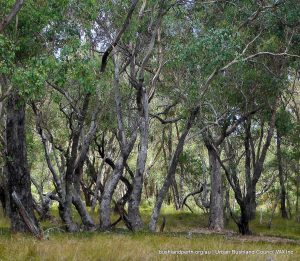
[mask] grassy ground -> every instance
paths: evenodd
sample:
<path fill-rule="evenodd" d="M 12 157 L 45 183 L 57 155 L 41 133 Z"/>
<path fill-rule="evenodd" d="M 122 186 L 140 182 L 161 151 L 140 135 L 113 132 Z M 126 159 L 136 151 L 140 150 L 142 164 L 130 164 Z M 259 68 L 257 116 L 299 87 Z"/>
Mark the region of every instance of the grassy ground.
<path fill-rule="evenodd" d="M 300 260 L 300 245 L 296 243 L 287 243 L 283 241 L 279 243 L 261 242 L 248 242 L 237 236 L 202 234 L 197 233 L 201 228 L 205 228 L 207 223 L 207 215 L 199 213 L 190 213 L 183 211 L 176 212 L 170 208 L 164 208 L 163 213 L 167 220 L 165 232 L 153 234 L 147 232 L 129 233 L 120 225 L 114 232 L 85 232 L 72 234 L 61 233 L 55 229 L 49 229 L 53 224 L 43 223 L 48 239 L 40 241 L 29 236 L 10 234 L 8 219 L 0 218 L 0 260 L 96 260 L 258 260 Z M 300 240 L 300 225 L 291 220 L 284 221 L 278 217 L 274 218 L 272 230 L 267 228 L 268 217 L 266 214 L 262 225 L 258 220 L 252 221 L 251 228 L 255 234 L 262 237 L 270 235 Z M 142 211 L 145 223 L 149 220 L 150 208 L 145 205 Z M 194 251 L 193 253 L 161 254 L 166 250 L 181 251 Z M 234 254 L 234 250 L 254 251 L 246 253 Z M 234 223 L 229 223 L 227 229 L 236 230 Z M 284 249 L 284 253 L 275 252 Z M 215 251 L 224 251 L 221 254 Z M 97 214 L 93 217 L 97 220 Z M 212 251 L 206 253 L 203 251 Z"/>

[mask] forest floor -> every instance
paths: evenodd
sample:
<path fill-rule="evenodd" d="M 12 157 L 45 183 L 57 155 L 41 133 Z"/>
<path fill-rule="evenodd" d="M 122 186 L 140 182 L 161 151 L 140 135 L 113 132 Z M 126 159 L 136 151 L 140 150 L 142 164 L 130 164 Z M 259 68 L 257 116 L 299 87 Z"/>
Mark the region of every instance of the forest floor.
<path fill-rule="evenodd" d="M 268 214 L 263 214 L 262 224 L 256 219 L 251 224 L 252 236 L 240 236 L 237 232 L 234 222 L 229 222 L 223 232 L 215 233 L 207 229 L 207 215 L 202 213 L 192 213 L 184 211 L 175 211 L 170 208 L 164 208 L 162 215 L 166 217 L 166 225 L 163 233 L 150 233 L 146 231 L 135 233 L 128 232 L 122 224 L 112 232 L 81 232 L 72 234 L 62 233 L 59 228 L 60 224 L 46 222 L 42 224 L 46 240 L 38 240 L 30 236 L 9 233 L 9 221 L 0 215 L 0 260 L 81 260 L 189 260 L 286 260 L 300 260 L 300 225 L 292 220 L 283 220 L 277 216 L 274 217 L 272 228 L 266 228 L 269 218 Z M 149 219 L 151 210 L 145 207 L 142 212 L 145 225 Z M 97 220 L 97 213 L 93 216 Z"/>

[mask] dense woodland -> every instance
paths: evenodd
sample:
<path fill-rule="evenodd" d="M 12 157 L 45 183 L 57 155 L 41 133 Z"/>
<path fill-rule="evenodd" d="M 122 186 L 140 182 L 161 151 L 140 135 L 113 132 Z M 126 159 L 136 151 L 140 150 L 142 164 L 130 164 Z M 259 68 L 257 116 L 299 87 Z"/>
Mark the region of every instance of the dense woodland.
<path fill-rule="evenodd" d="M 111 230 L 120 225 L 133 232 L 141 230 L 162 231 L 169 220 L 160 214 L 164 206 L 170 206 L 176 210 L 208 214 L 207 227 L 213 231 L 223 231 L 229 221 L 235 222 L 237 231 L 244 235 L 252 234 L 251 221 L 263 211 L 270 217 L 268 225 L 272 227 L 272 217 L 278 213 L 282 219 L 292 219 L 300 223 L 300 20 L 300 0 L 123 0 L 102 1 L 98 0 L 0 0 L 0 175 L 0 197 L 4 213 L 9 218 L 12 232 L 29 232 L 39 238 L 43 237 L 43 221 L 57 219 L 66 232 Z M 141 207 L 146 204 L 151 207 L 150 219 L 146 221 L 141 214 Z"/>

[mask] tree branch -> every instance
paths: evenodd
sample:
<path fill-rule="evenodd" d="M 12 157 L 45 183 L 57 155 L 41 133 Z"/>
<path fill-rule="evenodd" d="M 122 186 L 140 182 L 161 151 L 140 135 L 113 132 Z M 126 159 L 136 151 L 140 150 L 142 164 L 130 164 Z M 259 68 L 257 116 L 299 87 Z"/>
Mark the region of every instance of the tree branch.
<path fill-rule="evenodd" d="M 0 26 L 0 33 L 2 33 L 12 20 L 17 14 L 20 10 L 24 3 L 24 0 L 16 0 L 16 1 L 10 13 L 1 21 Z"/>
<path fill-rule="evenodd" d="M 104 53 L 102 57 L 101 68 L 100 72 L 104 72 L 107 64 L 107 60 L 109 55 L 112 51 L 115 46 L 117 45 L 121 38 L 124 33 L 128 27 L 133 13 L 138 2 L 138 0 L 132 0 L 132 3 L 128 12 L 125 20 L 121 29 L 117 35 L 114 41 L 109 46 Z"/>

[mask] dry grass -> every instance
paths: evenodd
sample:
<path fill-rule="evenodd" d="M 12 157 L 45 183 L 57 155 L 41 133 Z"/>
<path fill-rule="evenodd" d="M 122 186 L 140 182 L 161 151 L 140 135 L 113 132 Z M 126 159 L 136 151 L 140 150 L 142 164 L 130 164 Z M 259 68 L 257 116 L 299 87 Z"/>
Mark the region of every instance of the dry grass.
<path fill-rule="evenodd" d="M 206 233 L 199 234 L 195 232 L 201 232 L 207 223 L 207 216 L 199 213 L 175 212 L 170 208 L 165 208 L 162 213 L 167 219 L 167 223 L 165 233 L 159 234 L 153 234 L 146 232 L 142 232 L 133 234 L 128 232 L 120 226 L 116 231 L 108 233 L 98 232 L 85 232 L 73 234 L 60 233 L 56 231 L 50 231 L 48 240 L 39 241 L 27 235 L 14 235 L 10 234 L 8 229 L 9 225 L 8 220 L 0 217 L 0 260 L 18 261 L 29 260 L 111 260 L 194 260 L 265 260 L 300 260 L 300 245 L 292 242 L 291 240 L 273 240 L 270 238 L 269 242 L 260 242 L 260 237 L 256 236 L 253 241 L 250 237 L 239 237 L 235 235 L 230 236 L 221 234 L 217 235 Z M 286 250 L 293 251 L 292 255 L 282 254 L 277 254 L 219 255 L 199 255 L 194 254 L 188 255 L 165 255 L 159 254 L 159 250 L 189 250 L 198 251 L 211 250 L 249 250 L 259 251 Z M 266 229 L 264 224 L 260 225 L 255 220 L 252 224 L 252 228 L 258 236 L 261 232 L 265 235 L 281 235 L 287 238 L 300 239 L 299 229 L 294 221 L 283 221 L 279 218 L 274 219 L 274 227 L 270 230 Z M 150 210 L 145 207 L 143 209 L 143 217 L 146 223 L 149 218 Z M 49 223 L 45 223 L 43 228 L 53 226 Z M 235 229 L 234 225 L 230 223 L 228 229 Z M 93 217 L 97 220 L 97 214 Z"/>
<path fill-rule="evenodd" d="M 202 256 L 201 260 L 266 260 L 271 257 L 275 260 L 300 260 L 300 246 L 291 244 L 269 244 L 257 242 L 253 243 L 239 241 L 234 239 L 228 240 L 225 236 L 207 235 L 175 235 L 167 234 L 159 235 L 140 233 L 135 234 L 109 233 L 95 233 L 91 234 L 82 234 L 72 235 L 60 234 L 50 235 L 49 240 L 39 241 L 32 238 L 21 235 L 13 235 L 9 237 L 0 238 L 0 259 L 3 260 L 64 260 L 151 260 L 191 260 L 200 259 L 200 255 L 159 255 L 158 250 L 253 250 L 263 250 L 261 251 L 283 249 L 293 251 L 293 255 L 210 255 Z"/>

